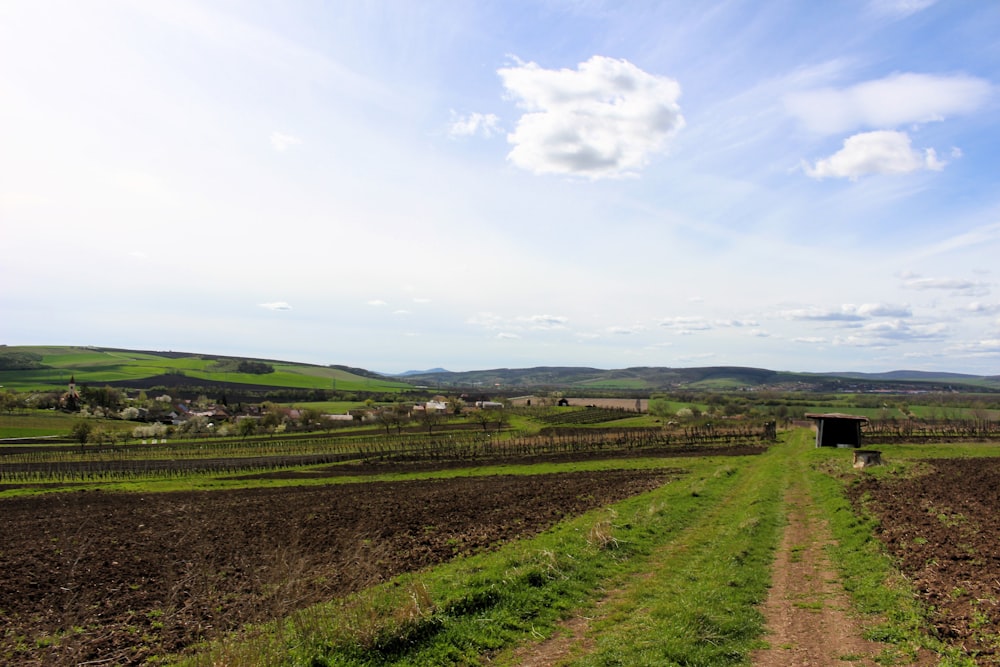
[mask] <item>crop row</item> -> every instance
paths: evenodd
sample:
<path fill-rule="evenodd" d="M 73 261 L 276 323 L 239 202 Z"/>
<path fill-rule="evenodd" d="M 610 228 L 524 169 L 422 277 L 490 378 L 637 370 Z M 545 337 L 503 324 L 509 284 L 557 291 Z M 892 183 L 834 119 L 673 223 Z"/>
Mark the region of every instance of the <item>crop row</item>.
<path fill-rule="evenodd" d="M 866 443 L 877 444 L 890 444 L 904 442 L 948 441 L 967 440 L 983 440 L 1000 439 L 1000 422 L 980 419 L 965 420 L 930 421 L 916 420 L 886 420 L 872 421 L 866 424 L 863 431 L 863 438 Z"/>
<path fill-rule="evenodd" d="M 5 457 L 0 464 L 0 482 L 11 483 L 129 480 L 139 478 L 171 478 L 196 474 L 230 474 L 283 469 L 291 467 L 338 463 L 353 459 L 367 462 L 388 461 L 498 460 L 551 455 L 618 452 L 635 454 L 664 448 L 705 447 L 760 443 L 772 439 L 767 429 L 746 429 L 735 431 L 711 431 L 694 429 L 680 435 L 656 429 L 593 432 L 586 429 L 569 435 L 525 436 L 500 439 L 482 434 L 413 439 L 390 438 L 332 445 L 329 441 L 312 443 L 311 451 L 302 451 L 306 444 L 300 441 L 277 442 L 248 454 L 245 449 L 233 449 L 241 455 L 222 456 L 224 448 L 209 449 L 214 457 L 207 456 L 204 449 L 197 449 L 199 456 L 183 457 L 177 451 L 172 458 L 136 458 L 138 452 L 127 449 L 87 453 L 53 452 L 22 454 Z"/>
<path fill-rule="evenodd" d="M 551 425 L 593 424 L 607 422 L 635 416 L 636 412 L 626 410 L 622 408 L 605 408 L 588 407 L 581 409 L 555 412 L 536 418 L 541 422 Z"/>

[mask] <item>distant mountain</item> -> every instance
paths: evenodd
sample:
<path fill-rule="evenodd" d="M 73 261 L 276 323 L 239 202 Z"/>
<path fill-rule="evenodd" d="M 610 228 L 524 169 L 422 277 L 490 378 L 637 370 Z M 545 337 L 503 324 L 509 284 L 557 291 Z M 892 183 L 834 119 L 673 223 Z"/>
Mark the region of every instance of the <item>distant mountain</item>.
<path fill-rule="evenodd" d="M 428 388 L 475 393 L 524 392 L 551 390 L 646 394 L 674 390 L 754 390 L 844 392 L 867 391 L 1000 391 L 1000 377 L 904 370 L 879 373 L 840 372 L 820 373 L 797 373 L 739 366 L 681 368 L 659 367 L 633 367 L 622 369 L 564 366 L 543 366 L 515 369 L 508 368 L 455 372 L 441 368 L 392 374 L 380 374 L 360 368 L 338 365 L 321 366 L 268 359 L 252 359 L 169 351 L 140 351 L 111 348 L 56 346 L 0 346 L 0 385 L 19 390 L 59 390 L 74 376 L 78 384 L 104 384 L 136 388 L 172 387 L 183 386 L 193 389 L 265 392 L 269 389 L 389 392 Z M 255 362 L 269 371 L 265 374 L 240 372 L 242 362 Z"/>
<path fill-rule="evenodd" d="M 382 375 L 389 377 L 405 377 L 417 375 L 440 374 L 445 374 L 450 372 L 443 368 L 438 368 L 423 370 L 410 370 L 400 373 L 383 373 Z"/>
<path fill-rule="evenodd" d="M 421 372 L 407 372 L 403 378 L 408 382 L 425 386 L 494 390 L 561 389 L 565 390 L 646 391 L 688 389 L 744 390 L 761 389 L 796 391 L 863 391 L 880 389 L 906 391 L 915 390 L 940 391 L 952 388 L 986 391 L 1000 390 L 1000 378 L 953 373 L 934 373 L 914 371 L 897 371 L 885 373 L 795 373 L 747 367 L 726 366 L 722 367 L 675 368 L 663 367 L 637 367 L 610 370 L 587 367 L 536 367 L 520 369 L 503 368 L 460 372 L 450 372 L 439 369 Z"/>
<path fill-rule="evenodd" d="M 909 370 L 897 370 L 880 373 L 848 372 L 832 372 L 822 374 L 832 376 L 868 380 L 909 381 L 929 381 L 936 382 L 946 380 L 958 382 L 974 382 L 982 380 L 983 376 L 955 373 L 938 373 Z"/>

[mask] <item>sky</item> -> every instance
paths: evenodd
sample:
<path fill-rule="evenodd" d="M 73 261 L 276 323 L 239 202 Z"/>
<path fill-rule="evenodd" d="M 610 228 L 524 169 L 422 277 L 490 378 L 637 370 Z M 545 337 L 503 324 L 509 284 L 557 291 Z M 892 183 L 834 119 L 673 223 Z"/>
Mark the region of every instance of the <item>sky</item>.
<path fill-rule="evenodd" d="M 441 367 L 454 371 L 541 366 L 746 366 L 811 372 L 917 370 L 1000 375 L 1000 38 L 1000 3 L 981 0 L 790 0 L 786 1 L 416 0 L 0 0 L 0 345 L 77 345 L 179 351 L 355 366 L 386 373 Z"/>

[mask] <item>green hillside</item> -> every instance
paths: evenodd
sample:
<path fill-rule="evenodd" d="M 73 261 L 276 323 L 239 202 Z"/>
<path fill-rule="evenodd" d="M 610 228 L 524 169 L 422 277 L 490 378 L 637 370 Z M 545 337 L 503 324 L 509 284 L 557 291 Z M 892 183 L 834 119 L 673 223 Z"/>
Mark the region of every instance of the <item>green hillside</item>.
<path fill-rule="evenodd" d="M 406 380 L 412 384 L 443 388 L 474 388 L 514 390 L 545 388 L 573 391 L 577 390 L 640 391 L 686 389 L 716 391 L 762 389 L 793 391 L 847 392 L 881 390 L 892 391 L 946 391 L 954 388 L 993 391 L 1000 389 L 1000 378 L 944 373 L 923 373 L 905 372 L 876 374 L 794 373 L 747 367 L 720 366 L 685 368 L 653 367 L 636 367 L 610 370 L 582 367 L 539 367 L 519 369 L 506 368 L 460 372 L 436 371 L 406 374 Z"/>
<path fill-rule="evenodd" d="M 6 389 L 22 391 L 51 391 L 64 389 L 72 376 L 79 385 L 111 385 L 144 388 L 156 385 L 214 383 L 280 388 L 386 392 L 410 389 L 411 385 L 357 369 L 266 360 L 170 352 L 137 351 L 105 348 L 61 346 L 0 346 L 0 384 Z"/>

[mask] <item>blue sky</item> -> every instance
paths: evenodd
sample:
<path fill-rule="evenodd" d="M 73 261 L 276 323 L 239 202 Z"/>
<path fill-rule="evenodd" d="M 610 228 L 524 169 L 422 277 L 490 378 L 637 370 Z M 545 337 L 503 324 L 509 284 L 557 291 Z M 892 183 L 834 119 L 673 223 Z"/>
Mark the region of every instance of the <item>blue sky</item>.
<path fill-rule="evenodd" d="M 0 11 L 0 343 L 90 345 L 227 354 L 357 366 L 387 372 L 442 366 L 453 370 L 554 365 L 597 367 L 739 365 L 798 371 L 917 369 L 1000 374 L 1000 301 L 996 261 L 1000 248 L 999 3 L 970 0 L 865 0 L 830 2 L 402 2 L 287 2 L 151 0 L 3 0 Z"/>

